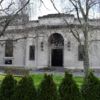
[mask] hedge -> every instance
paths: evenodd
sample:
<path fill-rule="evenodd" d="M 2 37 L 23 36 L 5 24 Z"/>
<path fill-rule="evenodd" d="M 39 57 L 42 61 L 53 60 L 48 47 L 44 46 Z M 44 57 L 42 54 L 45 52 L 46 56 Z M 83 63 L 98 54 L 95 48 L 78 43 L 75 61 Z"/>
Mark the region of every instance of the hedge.
<path fill-rule="evenodd" d="M 85 100 L 100 100 L 100 83 L 99 79 L 95 76 L 94 75 L 91 71 L 86 79 L 85 78 L 81 89 L 81 91 L 83 96 Z"/>
<path fill-rule="evenodd" d="M 56 85 L 53 80 L 52 75 L 48 75 L 46 74 L 45 73 L 44 78 L 40 84 L 39 88 L 38 89 L 38 100 L 57 100 L 57 96 L 58 98 L 57 94 L 57 90 Z"/>
<path fill-rule="evenodd" d="M 38 88 L 35 87 L 33 79 L 28 75 L 23 77 L 18 81 L 15 80 L 13 76 L 8 74 L 3 80 L 0 87 L 0 100 L 84 100 L 100 100 L 100 81 L 91 71 L 87 78 L 85 78 L 82 87 L 80 89 L 74 80 L 72 74 L 70 74 L 67 72 L 65 72 L 65 75 L 60 84 L 58 88 L 53 79 L 53 75 L 49 75 L 45 74 L 43 79 L 40 84 Z"/>
<path fill-rule="evenodd" d="M 15 90 L 16 85 L 16 81 L 12 75 L 8 74 L 4 79 L 1 84 L 0 91 L 0 100 L 12 100 L 13 95 Z"/>
<path fill-rule="evenodd" d="M 28 76 L 24 76 L 19 82 L 17 85 L 13 98 L 13 100 L 36 100 L 37 98 L 37 94 L 36 89 L 33 82 L 32 78 Z"/>
<path fill-rule="evenodd" d="M 76 83 L 73 79 L 72 75 L 67 72 L 65 72 L 65 75 L 59 87 L 59 94 L 60 100 L 81 100 L 82 99 L 81 94 L 78 87 Z"/>

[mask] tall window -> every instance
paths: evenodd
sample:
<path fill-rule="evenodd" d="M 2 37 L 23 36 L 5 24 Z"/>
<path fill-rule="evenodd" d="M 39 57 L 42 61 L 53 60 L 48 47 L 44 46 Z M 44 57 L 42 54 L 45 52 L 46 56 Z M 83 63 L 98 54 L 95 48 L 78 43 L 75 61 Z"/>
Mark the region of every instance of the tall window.
<path fill-rule="evenodd" d="M 29 60 L 35 60 L 35 46 L 33 45 L 32 44 L 29 48 Z"/>
<path fill-rule="evenodd" d="M 78 57 L 79 61 L 83 61 L 84 59 L 84 45 L 79 45 L 78 48 Z"/>
<path fill-rule="evenodd" d="M 5 57 L 13 57 L 13 41 L 11 40 L 7 40 L 5 44 Z"/>

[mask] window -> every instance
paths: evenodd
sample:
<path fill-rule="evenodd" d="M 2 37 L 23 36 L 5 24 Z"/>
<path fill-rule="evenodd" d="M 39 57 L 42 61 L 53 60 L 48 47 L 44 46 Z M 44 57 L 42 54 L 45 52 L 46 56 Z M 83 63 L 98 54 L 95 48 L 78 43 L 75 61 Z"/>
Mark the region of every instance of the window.
<path fill-rule="evenodd" d="M 78 48 L 78 57 L 79 61 L 83 61 L 84 59 L 84 45 L 79 45 Z"/>
<path fill-rule="evenodd" d="M 33 45 L 31 45 L 29 49 L 29 60 L 35 60 L 35 46 Z"/>
<path fill-rule="evenodd" d="M 13 41 L 11 40 L 7 40 L 5 44 L 5 57 L 13 57 Z"/>
<path fill-rule="evenodd" d="M 5 64 L 12 64 L 12 59 L 5 59 Z"/>

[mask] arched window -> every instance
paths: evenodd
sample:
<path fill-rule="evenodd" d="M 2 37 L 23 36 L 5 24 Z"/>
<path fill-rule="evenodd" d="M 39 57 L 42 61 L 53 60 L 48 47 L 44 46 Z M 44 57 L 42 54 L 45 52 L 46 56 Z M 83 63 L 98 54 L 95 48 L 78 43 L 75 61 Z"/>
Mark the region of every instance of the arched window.
<path fill-rule="evenodd" d="M 58 47 L 59 46 L 64 46 L 64 41 L 63 37 L 59 34 L 57 33 L 55 33 L 51 35 L 49 39 L 49 45 Z"/>

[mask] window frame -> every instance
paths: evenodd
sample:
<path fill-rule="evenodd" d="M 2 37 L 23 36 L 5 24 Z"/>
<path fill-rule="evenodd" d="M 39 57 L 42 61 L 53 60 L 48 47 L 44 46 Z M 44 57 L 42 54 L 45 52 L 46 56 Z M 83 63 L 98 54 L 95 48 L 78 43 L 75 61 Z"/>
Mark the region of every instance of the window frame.
<path fill-rule="evenodd" d="M 5 43 L 5 57 L 13 57 L 13 50 L 14 52 L 13 47 L 13 40 L 6 40 Z"/>
<path fill-rule="evenodd" d="M 35 45 L 30 45 L 29 48 L 29 60 L 35 60 Z"/>
<path fill-rule="evenodd" d="M 84 45 L 79 45 L 78 48 L 78 60 L 80 61 L 84 61 Z"/>

